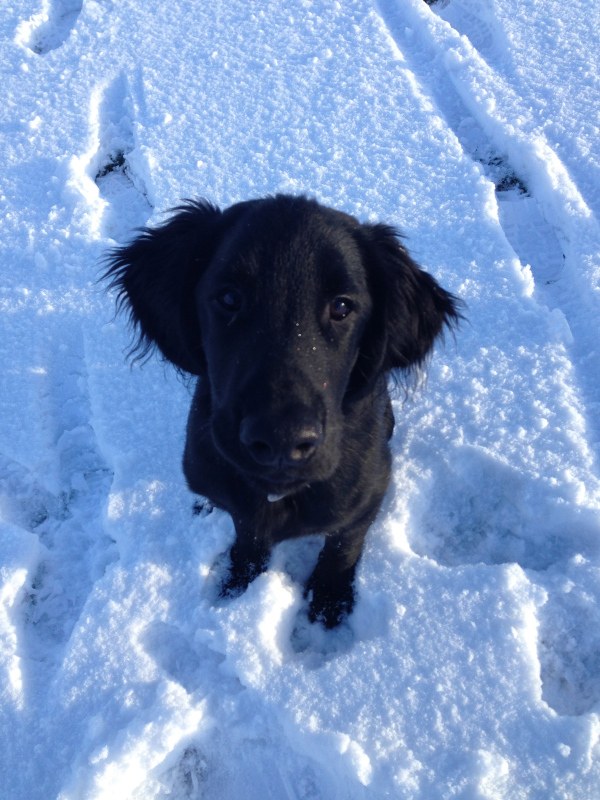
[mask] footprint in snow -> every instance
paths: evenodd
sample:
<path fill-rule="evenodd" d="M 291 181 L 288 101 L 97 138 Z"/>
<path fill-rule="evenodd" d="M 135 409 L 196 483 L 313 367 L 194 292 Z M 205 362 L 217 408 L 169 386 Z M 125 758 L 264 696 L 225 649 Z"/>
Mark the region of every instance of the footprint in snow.
<path fill-rule="evenodd" d="M 581 557 L 575 557 L 567 566 L 566 575 L 553 571 L 542 581 L 549 592 L 548 602 L 539 610 L 538 651 L 542 684 L 542 696 L 546 703 L 559 714 L 569 716 L 579 716 L 593 710 L 600 700 L 600 617 L 598 599 L 598 569 Z"/>
<path fill-rule="evenodd" d="M 484 60 L 491 62 L 502 55 L 505 60 L 509 57 L 506 45 L 502 41 L 504 34 L 494 18 L 493 9 L 484 4 L 479 0 L 450 0 L 425 0 L 435 13 L 447 22 L 461 35 L 466 37 Z"/>
<path fill-rule="evenodd" d="M 61 46 L 66 40 L 75 26 L 83 4 L 83 0 L 44 0 L 42 11 L 30 20 L 20 26 L 17 37 L 20 42 L 28 47 L 36 54 L 43 55 Z"/>
<path fill-rule="evenodd" d="M 106 202 L 101 228 L 102 234 L 119 242 L 128 241 L 135 229 L 144 226 L 152 213 L 152 207 L 148 200 L 145 182 L 136 167 L 140 161 L 135 159 L 136 149 L 134 131 L 134 108 L 126 77 L 121 73 L 105 90 L 98 106 L 98 149 L 91 162 L 91 171 L 102 197 Z"/>
<path fill-rule="evenodd" d="M 45 363 L 46 379 L 38 411 L 48 443 L 49 459 L 35 472 L 12 460 L 0 456 L 0 498 L 4 519 L 37 535 L 42 545 L 42 557 L 22 604 L 21 650 L 27 663 L 55 661 L 67 642 L 94 584 L 118 557 L 115 542 L 104 532 L 103 513 L 112 481 L 112 471 L 101 454 L 93 426 L 81 332 L 70 329 L 63 319 L 61 335 L 46 340 L 40 363 Z"/>

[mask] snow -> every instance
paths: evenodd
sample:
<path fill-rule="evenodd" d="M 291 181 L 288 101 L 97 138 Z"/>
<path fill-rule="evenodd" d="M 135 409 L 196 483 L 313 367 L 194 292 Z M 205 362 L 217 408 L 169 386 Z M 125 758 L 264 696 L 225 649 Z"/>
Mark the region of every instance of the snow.
<path fill-rule="evenodd" d="M 600 191 L 599 12 L 593 0 L 376 0 L 331 0 L 160 2 L 156 0 L 19 0 L 3 10 L 2 37 L 0 353 L 0 786 L 6 799 L 193 798 L 268 800 L 367 800 L 371 798 L 588 799 L 600 795 Z M 404 402 L 397 398 L 393 485 L 368 536 L 357 579 L 357 606 L 349 621 L 332 633 L 307 623 L 301 585 L 318 556 L 320 538 L 280 545 L 265 573 L 234 601 L 217 598 L 218 572 L 234 536 L 230 517 L 207 507 L 196 515 L 179 466 L 191 388 L 157 360 L 131 369 L 124 356 L 129 334 L 97 281 L 99 256 L 185 197 L 200 195 L 222 205 L 276 191 L 305 193 L 366 220 L 383 220 L 401 227 L 417 260 L 468 303 L 468 323 L 434 355 L 425 386 Z"/>

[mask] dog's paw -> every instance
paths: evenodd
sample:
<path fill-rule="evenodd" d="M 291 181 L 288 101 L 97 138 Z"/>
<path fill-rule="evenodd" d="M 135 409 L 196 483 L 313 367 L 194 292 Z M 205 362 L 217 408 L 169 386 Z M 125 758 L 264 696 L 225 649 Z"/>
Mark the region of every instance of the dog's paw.
<path fill-rule="evenodd" d="M 306 595 L 309 599 L 308 618 L 311 623 L 319 622 L 327 629 L 332 629 L 338 626 L 352 611 L 354 604 L 354 594 L 352 584 L 337 588 L 337 592 L 333 593 L 330 587 L 326 587 L 308 584 Z"/>
<path fill-rule="evenodd" d="M 248 587 L 250 583 L 264 571 L 265 565 L 261 562 L 244 561 L 240 563 L 233 558 L 228 575 L 224 579 L 220 591 L 221 598 L 234 598 L 240 596 Z"/>
<path fill-rule="evenodd" d="M 203 518 L 213 512 L 214 506 L 210 501 L 203 498 L 203 499 L 195 501 L 192 507 L 192 512 L 194 516 L 199 516 Z"/>
<path fill-rule="evenodd" d="M 243 578 L 237 575 L 228 574 L 222 583 L 219 592 L 220 597 L 228 599 L 232 599 L 237 597 L 244 593 L 253 578 Z"/>

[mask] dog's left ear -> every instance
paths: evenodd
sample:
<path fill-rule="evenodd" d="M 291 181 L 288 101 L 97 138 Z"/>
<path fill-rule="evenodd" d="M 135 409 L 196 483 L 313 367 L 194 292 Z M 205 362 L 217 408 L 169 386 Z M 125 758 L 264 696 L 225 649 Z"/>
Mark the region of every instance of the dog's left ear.
<path fill-rule="evenodd" d="M 367 269 L 367 276 L 373 302 L 373 312 L 362 340 L 352 383 L 369 382 L 379 374 L 394 369 L 409 371 L 421 366 L 432 349 L 436 338 L 443 334 L 444 327 L 455 328 L 461 319 L 462 301 L 441 287 L 433 277 L 421 269 L 413 260 L 400 240 L 400 235 L 393 227 L 383 224 L 364 224 L 359 227 L 357 234 Z"/>

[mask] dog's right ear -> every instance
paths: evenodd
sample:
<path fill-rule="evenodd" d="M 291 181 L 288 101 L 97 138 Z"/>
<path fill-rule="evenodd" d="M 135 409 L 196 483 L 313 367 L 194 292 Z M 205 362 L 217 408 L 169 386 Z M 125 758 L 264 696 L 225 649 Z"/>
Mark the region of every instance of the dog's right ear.
<path fill-rule="evenodd" d="M 172 216 L 157 228 L 142 228 L 140 235 L 126 246 L 114 248 L 104 259 L 106 269 L 102 277 L 109 280 L 109 286 L 117 291 L 117 309 L 127 311 L 135 339 L 129 354 L 143 360 L 156 345 L 165 358 L 181 370 L 198 375 L 205 371 L 205 360 L 195 307 L 194 294 L 195 285 L 209 264 L 220 239 L 222 214 L 219 208 L 203 200 L 190 200 L 171 210 Z"/>

